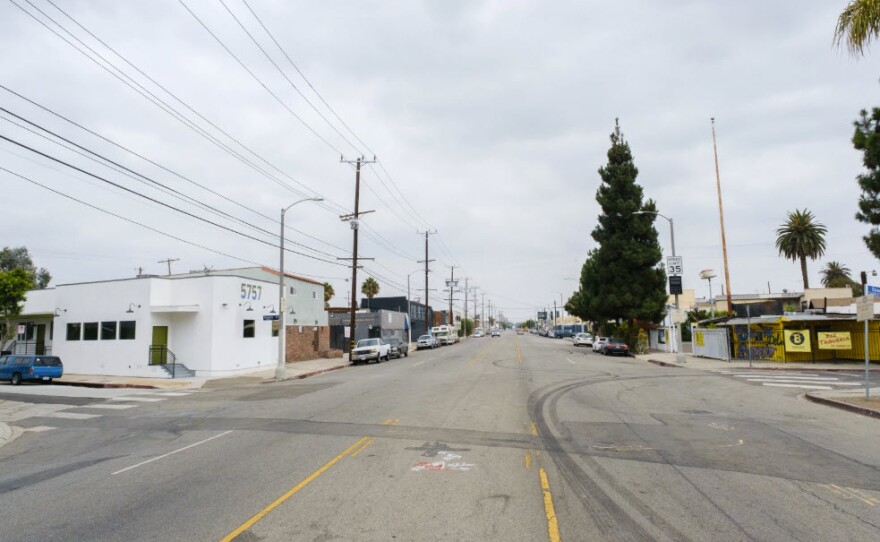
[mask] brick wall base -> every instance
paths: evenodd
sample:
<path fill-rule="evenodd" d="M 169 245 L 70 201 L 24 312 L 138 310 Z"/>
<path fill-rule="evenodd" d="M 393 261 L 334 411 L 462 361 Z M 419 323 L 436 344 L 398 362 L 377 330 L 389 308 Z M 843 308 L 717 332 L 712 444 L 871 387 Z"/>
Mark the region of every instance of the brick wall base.
<path fill-rule="evenodd" d="M 291 325 L 286 327 L 286 363 L 323 358 L 341 357 L 341 352 L 331 350 L 329 345 L 330 331 L 328 326 L 303 326 Z"/>

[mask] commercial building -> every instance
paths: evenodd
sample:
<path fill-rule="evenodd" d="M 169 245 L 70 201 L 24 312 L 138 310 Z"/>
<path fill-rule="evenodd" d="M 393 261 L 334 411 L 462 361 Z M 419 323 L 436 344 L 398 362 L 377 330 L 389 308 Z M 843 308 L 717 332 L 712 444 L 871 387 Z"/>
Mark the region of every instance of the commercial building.
<path fill-rule="evenodd" d="M 2 348 L 21 353 L 49 353 L 60 356 L 68 373 L 158 377 L 193 373 L 200 376 L 231 375 L 275 366 L 278 358 L 279 306 L 278 271 L 263 267 L 214 271 L 210 270 L 167 276 L 138 276 L 134 278 L 60 285 L 54 288 L 29 292 L 21 315 L 15 323 L 16 337 Z M 285 274 L 285 305 L 287 324 L 287 362 L 329 355 L 329 339 L 322 284 L 311 279 Z"/>

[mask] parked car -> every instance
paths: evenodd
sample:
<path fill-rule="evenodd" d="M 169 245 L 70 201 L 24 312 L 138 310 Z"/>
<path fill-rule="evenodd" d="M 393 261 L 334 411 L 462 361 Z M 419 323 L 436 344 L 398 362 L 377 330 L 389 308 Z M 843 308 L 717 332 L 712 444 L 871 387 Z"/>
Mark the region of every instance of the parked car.
<path fill-rule="evenodd" d="M 623 340 L 616 338 L 609 338 L 602 348 L 601 352 L 605 355 L 621 355 L 626 356 L 630 353 L 627 344 Z"/>
<path fill-rule="evenodd" d="M 397 358 L 408 356 L 408 343 L 396 337 L 393 337 L 386 340 L 386 342 L 390 345 L 390 355 Z"/>
<path fill-rule="evenodd" d="M 609 338 L 605 337 L 594 337 L 594 341 L 592 346 L 594 351 L 601 353 L 602 348 Z"/>
<path fill-rule="evenodd" d="M 492 331 L 491 336 L 494 337 L 500 337 L 501 335 L 501 331 L 496 329 Z"/>
<path fill-rule="evenodd" d="M 60 378 L 63 374 L 63 365 L 59 356 L 29 355 L 8 355 L 0 357 L 0 380 L 9 380 L 12 385 L 18 385 L 24 381 L 35 381 L 50 382 L 55 378 Z"/>
<path fill-rule="evenodd" d="M 593 347 L 593 338 L 591 334 L 587 333 L 577 333 L 573 338 L 573 344 L 575 347 L 583 345 Z"/>
<path fill-rule="evenodd" d="M 419 337 L 417 341 L 416 346 L 417 350 L 425 349 L 428 348 L 432 349 L 438 346 L 435 338 L 431 335 L 426 334 Z"/>
<path fill-rule="evenodd" d="M 362 339 L 358 341 L 352 353 L 352 363 L 356 364 L 360 362 L 374 360 L 378 362 L 389 359 L 390 355 L 390 345 L 379 338 L 372 338 L 370 339 Z"/>

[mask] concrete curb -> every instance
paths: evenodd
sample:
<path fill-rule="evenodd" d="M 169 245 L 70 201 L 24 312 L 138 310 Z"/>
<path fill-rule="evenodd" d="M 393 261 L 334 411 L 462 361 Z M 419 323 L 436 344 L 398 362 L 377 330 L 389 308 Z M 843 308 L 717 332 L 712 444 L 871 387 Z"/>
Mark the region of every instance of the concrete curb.
<path fill-rule="evenodd" d="M 880 411 L 857 406 L 842 401 L 838 401 L 830 398 L 813 395 L 810 393 L 806 393 L 805 396 L 808 400 L 820 404 L 837 408 L 870 417 L 880 420 Z"/>
<path fill-rule="evenodd" d="M 74 387 L 99 388 L 122 388 L 145 389 L 164 389 L 158 386 L 142 384 L 109 383 L 93 382 L 73 382 L 71 381 L 67 382 L 55 380 L 52 384 Z M 187 388 L 178 388 L 182 390 Z"/>
<path fill-rule="evenodd" d="M 262 381 L 261 384 L 269 384 L 294 380 L 303 379 L 324 374 L 330 372 L 348 367 L 350 364 L 346 364 L 323 369 L 289 377 L 279 380 L 272 378 Z"/>

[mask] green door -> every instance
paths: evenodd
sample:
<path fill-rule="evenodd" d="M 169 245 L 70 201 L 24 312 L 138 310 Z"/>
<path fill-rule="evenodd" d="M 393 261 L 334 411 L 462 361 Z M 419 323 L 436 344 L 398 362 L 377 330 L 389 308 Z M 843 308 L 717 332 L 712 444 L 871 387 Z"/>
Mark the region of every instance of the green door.
<path fill-rule="evenodd" d="M 150 365 L 166 364 L 167 360 L 168 332 L 168 326 L 153 326 L 152 331 L 152 340 L 150 350 Z"/>

